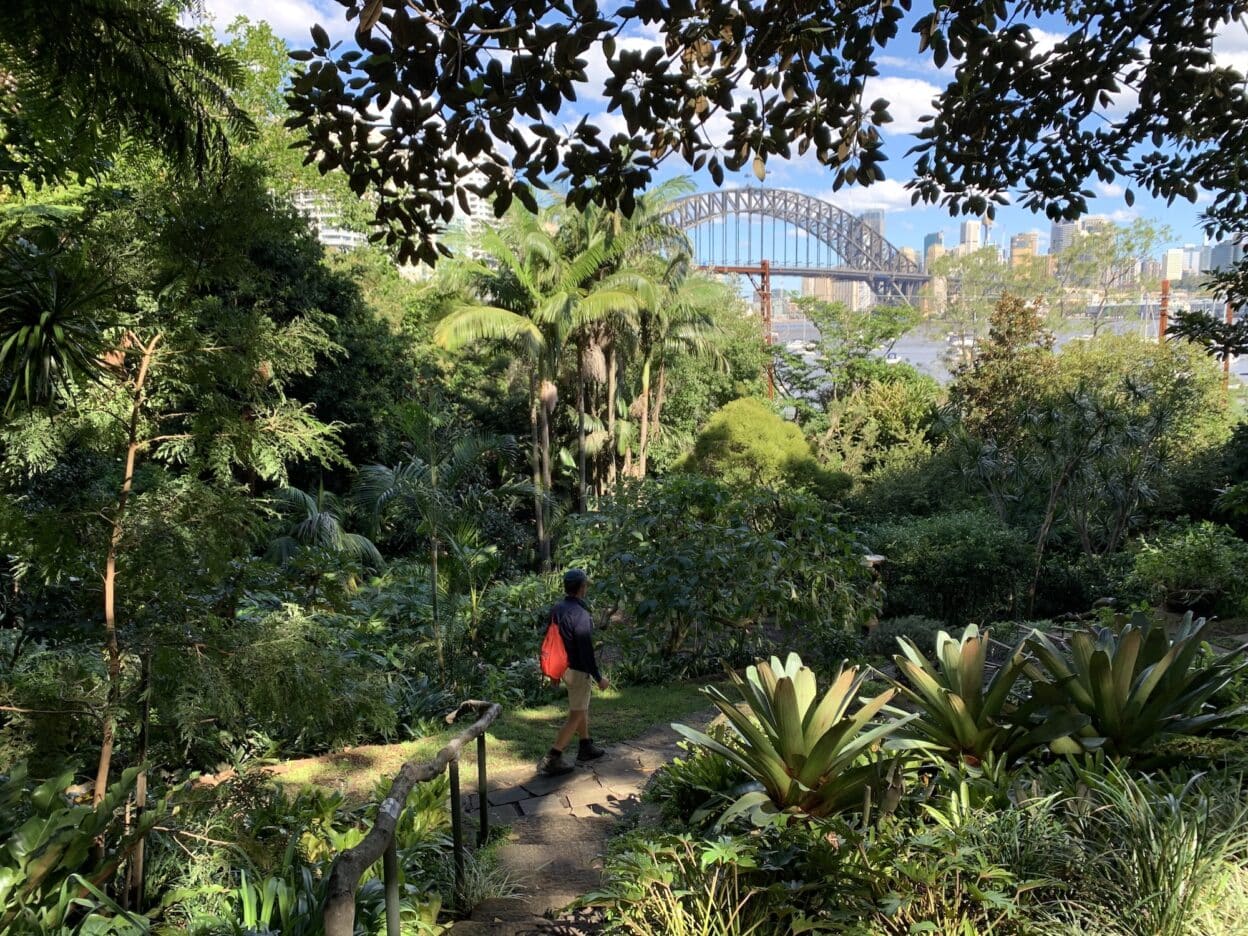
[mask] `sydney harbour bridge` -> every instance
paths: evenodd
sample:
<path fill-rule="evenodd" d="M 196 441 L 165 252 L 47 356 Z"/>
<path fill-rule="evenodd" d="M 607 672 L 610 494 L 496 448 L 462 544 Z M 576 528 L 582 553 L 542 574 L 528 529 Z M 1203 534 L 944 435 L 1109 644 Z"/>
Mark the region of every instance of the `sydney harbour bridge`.
<path fill-rule="evenodd" d="M 788 277 L 866 283 L 880 303 L 910 303 L 928 280 L 916 261 L 888 242 L 874 226 L 834 205 L 800 192 L 778 189 L 746 188 L 694 194 L 674 200 L 666 217 L 687 234 L 698 266 L 716 273 L 747 275 L 756 289 L 765 341 L 772 341 L 772 277 Z M 768 366 L 769 391 L 773 392 L 772 373 Z"/>
<path fill-rule="evenodd" d="M 769 300 L 771 277 L 794 277 L 867 283 L 879 303 L 911 302 L 928 279 L 915 261 L 886 240 L 876 229 L 841 208 L 801 192 L 760 187 L 699 193 L 674 200 L 666 218 L 687 232 L 698 265 L 717 272 L 745 274 L 755 278 L 761 300 Z"/>

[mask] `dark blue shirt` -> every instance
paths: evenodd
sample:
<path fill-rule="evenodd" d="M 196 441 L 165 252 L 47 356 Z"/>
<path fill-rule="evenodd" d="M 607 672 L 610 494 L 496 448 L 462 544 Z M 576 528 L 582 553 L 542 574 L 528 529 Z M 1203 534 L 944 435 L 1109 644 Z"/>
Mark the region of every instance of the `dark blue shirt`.
<path fill-rule="evenodd" d="M 553 606 L 552 613 L 557 624 L 567 652 L 569 668 L 591 675 L 595 681 L 601 681 L 601 676 L 595 658 L 592 640 L 593 622 L 591 614 L 585 602 L 578 598 L 567 597 Z"/>

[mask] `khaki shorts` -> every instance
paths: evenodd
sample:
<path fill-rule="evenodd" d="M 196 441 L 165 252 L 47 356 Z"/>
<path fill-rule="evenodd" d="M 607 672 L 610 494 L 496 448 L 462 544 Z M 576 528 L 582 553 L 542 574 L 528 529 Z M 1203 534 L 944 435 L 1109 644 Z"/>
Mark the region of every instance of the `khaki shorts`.
<path fill-rule="evenodd" d="M 589 674 L 568 668 L 565 672 L 562 679 L 568 690 L 569 706 L 570 711 L 585 711 L 589 708 L 592 678 Z"/>

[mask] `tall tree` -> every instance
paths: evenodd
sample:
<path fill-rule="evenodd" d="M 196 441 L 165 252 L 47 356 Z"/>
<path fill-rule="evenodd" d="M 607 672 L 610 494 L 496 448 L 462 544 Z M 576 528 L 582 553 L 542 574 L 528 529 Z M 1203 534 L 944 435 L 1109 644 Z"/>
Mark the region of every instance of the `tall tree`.
<path fill-rule="evenodd" d="M 126 176 L 130 196 L 124 207 L 93 217 L 88 224 L 60 231 L 55 240 L 65 247 L 50 255 L 11 253 L 7 261 L 29 265 L 6 276 L 6 308 L 51 312 L 58 293 L 83 294 L 76 281 L 87 275 L 109 301 L 103 310 L 111 327 L 97 332 L 101 349 L 87 367 L 61 368 L 42 393 L 19 395 L 6 423 L 5 457 L 30 473 L 46 471 L 70 451 L 105 460 L 107 489 L 95 489 L 94 519 L 104 518 L 103 531 L 86 531 L 100 558 L 88 563 L 102 584 L 102 638 L 107 690 L 95 791 L 98 799 L 107 787 L 122 704 L 123 667 L 128 643 L 139 631 L 137 618 L 159 606 L 145 591 L 145 537 L 166 535 L 179 516 L 200 516 L 192 500 L 221 511 L 223 523 L 231 523 L 236 508 L 221 506 L 246 483 L 285 482 L 288 464 L 301 459 L 332 464 L 339 458 L 337 432 L 283 392 L 292 376 L 307 372 L 332 346 L 311 319 L 282 305 L 290 300 L 270 283 L 267 298 L 239 301 L 253 283 L 269 280 L 252 253 L 257 244 L 308 236 L 302 220 L 275 208 L 259 177 L 239 166 L 219 186 L 207 191 L 161 172 Z M 36 244 L 42 235 L 17 229 L 9 233 L 17 244 Z"/>
<path fill-rule="evenodd" d="M 459 305 L 436 327 L 435 340 L 444 347 L 457 348 L 480 341 L 505 340 L 521 347 L 530 365 L 530 413 L 535 487 L 546 497 L 552 489 L 550 417 L 557 399 L 557 382 L 563 350 L 572 341 L 577 347 L 578 462 L 584 466 L 585 440 L 583 366 L 586 327 L 638 305 L 632 278 L 610 269 L 620 249 L 603 231 L 591 228 L 581 236 L 559 238 L 555 214 L 516 211 L 503 232 L 487 231 L 479 246 L 494 262 L 463 261 L 448 275 L 463 280 L 473 298 Z M 549 525 L 539 516 L 539 544 L 543 567 L 550 561 Z M 578 471 L 578 503 L 583 509 L 586 502 L 584 470 Z"/>
<path fill-rule="evenodd" d="M 0 7 L 0 158 L 0 189 L 84 179 L 108 171 L 122 146 L 136 141 L 155 150 L 173 163 L 200 172 L 222 164 L 230 152 L 230 136 L 247 136 L 255 128 L 244 110 L 232 100 L 231 91 L 244 78 L 241 67 L 211 40 L 178 23 L 179 4 L 150 0 L 66 0 L 51 4 L 33 0 L 9 0 Z"/>
<path fill-rule="evenodd" d="M 646 477 L 650 445 L 659 432 L 669 362 L 675 353 L 685 353 L 715 357 L 720 331 L 712 310 L 732 304 L 732 290 L 723 283 L 692 271 L 688 255 L 679 255 L 667 262 L 661 274 L 644 294 L 645 298 L 636 316 L 635 341 L 640 380 L 639 400 L 637 477 Z"/>

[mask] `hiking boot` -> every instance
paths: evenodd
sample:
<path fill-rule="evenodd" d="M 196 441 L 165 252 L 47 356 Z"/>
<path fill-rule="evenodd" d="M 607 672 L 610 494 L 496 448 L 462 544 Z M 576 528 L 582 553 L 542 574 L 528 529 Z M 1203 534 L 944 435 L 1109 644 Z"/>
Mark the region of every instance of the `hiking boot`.
<path fill-rule="evenodd" d="M 537 771 L 540 776 L 555 777 L 565 775 L 571 772 L 575 769 L 573 765 L 565 762 L 560 754 L 547 753 L 538 763 Z"/>
<path fill-rule="evenodd" d="M 577 762 L 586 762 L 598 759 L 602 757 L 607 753 L 605 749 L 597 745 L 590 739 L 585 739 L 580 742 L 577 758 Z"/>

